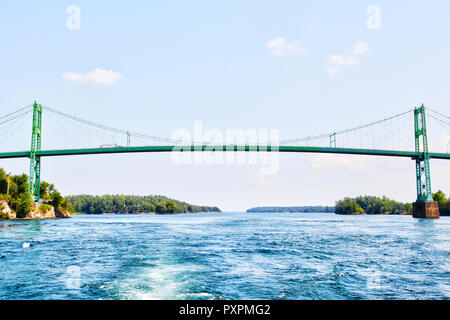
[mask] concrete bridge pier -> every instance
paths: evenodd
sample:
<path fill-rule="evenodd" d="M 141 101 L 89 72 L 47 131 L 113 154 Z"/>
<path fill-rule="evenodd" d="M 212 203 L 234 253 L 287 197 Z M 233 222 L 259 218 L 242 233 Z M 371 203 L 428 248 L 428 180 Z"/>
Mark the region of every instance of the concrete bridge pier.
<path fill-rule="evenodd" d="M 413 217 L 416 218 L 423 218 L 436 219 L 440 217 L 438 202 L 420 201 L 418 201 L 413 203 Z"/>

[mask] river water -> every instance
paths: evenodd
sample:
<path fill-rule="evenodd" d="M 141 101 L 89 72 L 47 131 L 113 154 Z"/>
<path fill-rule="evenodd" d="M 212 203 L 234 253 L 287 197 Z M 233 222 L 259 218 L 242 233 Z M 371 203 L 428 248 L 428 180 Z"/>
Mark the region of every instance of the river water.
<path fill-rule="evenodd" d="M 67 220 L 27 221 L 0 221 L 0 299 L 450 299 L 450 218 L 444 217 L 438 220 L 415 220 L 409 216 L 340 216 L 332 214 L 315 214 L 267 213 L 263 214 L 223 213 L 167 216 L 153 215 L 126 215 L 76 216 Z"/>

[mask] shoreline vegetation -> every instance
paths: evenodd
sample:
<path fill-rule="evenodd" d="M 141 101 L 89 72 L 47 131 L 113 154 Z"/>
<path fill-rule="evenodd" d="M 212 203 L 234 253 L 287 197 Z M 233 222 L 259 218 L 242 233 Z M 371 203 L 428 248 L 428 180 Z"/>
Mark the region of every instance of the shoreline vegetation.
<path fill-rule="evenodd" d="M 0 220 L 69 218 L 73 215 L 120 214 L 177 214 L 200 213 L 222 213 L 218 207 L 202 206 L 195 205 L 161 196 L 102 195 L 104 196 L 78 195 L 64 197 L 60 194 L 53 184 L 42 181 L 40 185 L 41 195 L 41 202 L 34 203 L 28 189 L 28 178 L 27 174 L 17 175 L 8 174 L 0 167 Z M 246 213 L 262 213 L 266 212 L 283 213 L 334 213 L 342 215 L 412 215 L 412 204 L 397 202 L 386 197 L 360 196 L 355 198 L 345 198 L 336 202 L 335 206 L 329 206 L 259 207 L 248 209 Z M 440 190 L 432 195 L 434 200 L 438 203 L 441 216 L 450 216 L 450 199 Z"/>
<path fill-rule="evenodd" d="M 386 197 L 364 196 L 360 196 L 355 198 L 351 198 L 347 197 L 342 200 L 336 202 L 336 214 L 345 215 L 391 215 L 389 214 L 398 215 L 412 215 L 412 203 L 403 203 L 392 200 Z"/>
<path fill-rule="evenodd" d="M 434 201 L 438 202 L 439 209 L 441 217 L 442 216 L 450 216 L 450 197 L 449 195 L 448 199 L 442 190 L 439 190 L 439 191 L 433 194 L 432 195 Z"/>
<path fill-rule="evenodd" d="M 53 184 L 48 183 L 44 181 L 40 182 L 41 196 L 41 203 L 34 203 L 29 191 L 29 178 L 26 174 L 18 175 L 7 174 L 4 169 L 0 168 L 0 220 L 11 220 L 20 219 L 24 220 L 43 219 L 70 218 L 70 213 L 73 209 L 70 202 L 60 194 Z"/>
<path fill-rule="evenodd" d="M 333 213 L 341 215 L 412 215 L 412 203 L 403 203 L 392 200 L 386 197 L 364 196 L 360 196 L 355 198 L 351 198 L 347 197 L 342 200 L 337 201 L 335 206 L 318 206 L 276 207 L 272 206 L 264 207 L 256 207 L 247 210 L 247 213 L 262 213 L 266 212 L 283 213 Z M 450 199 L 440 190 L 433 194 L 434 201 L 438 202 L 441 217 L 442 216 L 450 216 Z"/>
<path fill-rule="evenodd" d="M 110 195 L 98 196 L 82 195 L 63 197 L 58 191 L 53 184 L 44 181 L 40 182 L 41 200 L 38 204 L 34 202 L 29 192 L 29 178 L 27 174 L 17 175 L 13 175 L 6 173 L 4 169 L 0 168 L 0 220 L 31 220 L 65 218 L 69 218 L 73 215 L 88 214 L 168 214 L 195 213 L 222 213 L 218 207 L 200 206 L 187 203 L 176 200 L 163 196 L 140 196 Z"/>
<path fill-rule="evenodd" d="M 392 200 L 386 197 L 362 196 L 354 198 L 347 198 L 336 202 L 336 214 L 349 215 L 375 215 L 379 214 L 390 215 L 412 215 L 412 203 L 403 203 Z M 432 195 L 434 201 L 438 202 L 440 214 L 442 216 L 450 216 L 450 198 L 446 198 L 445 194 L 440 190 Z"/>
<path fill-rule="evenodd" d="M 221 210 L 217 207 L 201 206 L 195 205 L 161 196 L 142 196 L 120 195 L 106 195 L 100 196 L 84 195 L 68 196 L 67 199 L 72 205 L 75 212 L 87 214 L 171 214 L 194 213 L 221 213 Z"/>

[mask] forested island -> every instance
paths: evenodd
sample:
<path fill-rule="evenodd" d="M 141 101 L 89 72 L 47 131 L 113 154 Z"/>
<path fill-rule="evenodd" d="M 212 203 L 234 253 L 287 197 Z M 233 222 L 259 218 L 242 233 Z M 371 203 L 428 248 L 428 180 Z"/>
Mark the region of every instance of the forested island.
<path fill-rule="evenodd" d="M 120 195 L 106 195 L 100 196 L 84 195 L 68 196 L 67 198 L 76 212 L 88 214 L 121 213 L 135 214 L 144 213 L 170 214 L 185 213 L 215 212 L 220 214 L 221 210 L 217 207 L 201 206 L 186 203 L 163 196 L 142 196 Z"/>
<path fill-rule="evenodd" d="M 336 202 L 336 207 L 335 214 L 353 214 L 355 215 L 360 214 L 412 214 L 412 203 L 403 203 L 392 200 L 386 197 L 364 196 L 360 196 L 355 198 L 345 198 L 342 200 Z"/>
<path fill-rule="evenodd" d="M 346 198 L 343 200 L 337 201 L 335 210 L 336 214 L 345 214 L 343 215 L 351 214 L 355 215 L 362 214 L 367 214 L 371 215 L 376 214 L 397 214 L 412 215 L 412 203 L 403 203 L 392 200 L 386 197 L 361 196 L 354 198 Z M 447 199 L 444 193 L 440 190 L 432 195 L 434 200 L 438 202 L 440 214 L 442 216 L 450 216 L 450 198 Z"/>
<path fill-rule="evenodd" d="M 200 206 L 179 201 L 162 196 L 136 196 L 114 195 L 97 196 L 83 195 L 63 197 L 53 184 L 43 181 L 40 183 L 41 203 L 34 203 L 29 191 L 29 178 L 27 174 L 17 175 L 13 175 L 6 173 L 4 169 L 0 168 L 0 220 L 17 219 L 40 219 L 69 218 L 72 213 L 98 214 L 111 213 L 127 213 L 131 214 L 146 213 L 168 214 L 210 212 L 222 212 L 218 207 Z"/>
<path fill-rule="evenodd" d="M 44 181 L 40 183 L 41 197 L 42 203 L 38 204 L 33 203 L 32 197 L 29 192 L 29 178 L 27 174 L 17 175 L 8 174 L 0 167 L 0 220 L 11 219 L 41 219 L 64 218 L 68 218 L 73 210 L 70 202 L 60 194 L 53 184 L 48 183 Z"/>
<path fill-rule="evenodd" d="M 258 207 L 247 210 L 247 212 L 262 212 L 289 213 L 330 213 L 354 215 L 359 214 L 412 214 L 412 204 L 408 203 L 402 203 L 391 200 L 385 197 L 361 196 L 356 198 L 346 198 L 336 202 L 336 206 L 307 206 L 285 207 Z"/>
<path fill-rule="evenodd" d="M 366 214 L 370 215 L 383 214 L 393 214 L 412 215 L 412 203 L 403 203 L 392 200 L 386 197 L 364 196 L 360 196 L 355 198 L 344 198 L 343 200 L 337 201 L 335 207 L 329 206 L 306 206 L 284 207 L 260 207 L 252 208 L 247 210 L 248 213 L 265 213 L 269 212 L 276 213 L 333 213 L 344 215 L 361 215 Z M 434 200 L 438 202 L 440 214 L 442 216 L 450 216 L 450 199 L 440 190 L 432 195 Z"/>
<path fill-rule="evenodd" d="M 284 213 L 331 213 L 335 212 L 335 207 L 327 206 L 296 206 L 292 207 L 260 207 L 252 208 L 247 210 L 248 213 L 263 213 L 267 212 Z"/>

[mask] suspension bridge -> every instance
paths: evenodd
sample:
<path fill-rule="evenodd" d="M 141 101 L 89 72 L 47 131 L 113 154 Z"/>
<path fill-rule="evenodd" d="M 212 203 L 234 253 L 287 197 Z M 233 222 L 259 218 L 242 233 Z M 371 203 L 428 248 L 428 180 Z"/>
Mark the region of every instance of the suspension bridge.
<path fill-rule="evenodd" d="M 269 141 L 256 144 L 229 144 L 225 145 L 201 144 L 191 141 L 173 140 L 115 128 L 76 117 L 34 102 L 35 103 L 0 118 L 0 148 L 11 148 L 7 150 L 0 149 L 0 159 L 30 158 L 29 191 L 36 203 L 40 200 L 41 159 L 47 157 L 85 155 L 154 152 L 252 152 L 312 153 L 357 155 L 410 158 L 416 162 L 417 200 L 413 206 L 413 216 L 419 218 L 439 218 L 439 210 L 432 198 L 430 171 L 430 159 L 450 160 L 450 117 L 423 105 L 381 120 L 352 128 L 304 138 L 280 141 L 276 144 Z M 29 139 L 29 133 L 24 135 L 24 119 L 31 115 L 31 147 L 20 150 L 20 140 Z M 68 133 L 71 124 L 75 135 L 69 138 L 70 144 L 78 144 L 78 147 L 61 147 L 61 135 Z M 45 113 L 58 120 L 51 126 L 46 126 L 45 149 L 43 143 L 43 119 Z M 433 138 L 429 140 L 430 132 L 427 121 L 433 122 Z M 117 144 L 118 139 L 127 142 L 123 147 Z M 59 133 L 55 127 L 59 127 Z"/>

